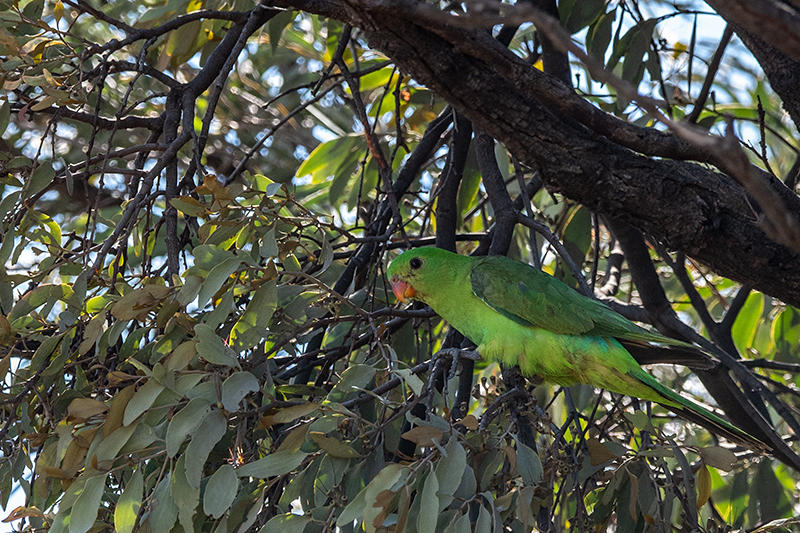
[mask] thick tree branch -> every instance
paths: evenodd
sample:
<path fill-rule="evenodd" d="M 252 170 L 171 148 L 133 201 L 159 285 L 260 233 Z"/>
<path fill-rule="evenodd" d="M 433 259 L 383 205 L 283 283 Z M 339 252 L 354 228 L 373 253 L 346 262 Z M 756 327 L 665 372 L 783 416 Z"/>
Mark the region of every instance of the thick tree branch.
<path fill-rule="evenodd" d="M 732 21 L 797 61 L 800 61 L 800 14 L 797 7 L 791 3 L 775 0 L 707 0 L 708 4 L 728 21 Z"/>
<path fill-rule="evenodd" d="M 472 133 L 471 123 L 462 116 L 453 111 L 455 116 L 448 156 L 441 177 L 437 196 L 436 213 L 437 226 L 436 233 L 436 246 L 454 252 L 456 251 L 456 232 L 461 223 L 458 219 L 457 196 L 469 150 Z"/>

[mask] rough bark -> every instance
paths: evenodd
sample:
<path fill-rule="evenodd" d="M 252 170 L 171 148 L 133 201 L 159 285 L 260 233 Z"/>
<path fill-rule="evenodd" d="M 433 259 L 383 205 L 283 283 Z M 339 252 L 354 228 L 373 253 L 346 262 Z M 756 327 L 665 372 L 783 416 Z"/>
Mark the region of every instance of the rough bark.
<path fill-rule="evenodd" d="M 800 11 L 796 5 L 786 1 L 774 0 L 707 0 L 707 3 L 725 19 L 738 25 L 784 53 L 796 61 L 800 61 Z"/>

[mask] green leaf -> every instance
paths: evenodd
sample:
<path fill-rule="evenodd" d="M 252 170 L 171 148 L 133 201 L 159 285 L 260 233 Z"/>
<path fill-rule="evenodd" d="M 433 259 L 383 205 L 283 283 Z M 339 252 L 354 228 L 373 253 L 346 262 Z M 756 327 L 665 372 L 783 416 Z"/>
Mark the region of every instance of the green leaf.
<path fill-rule="evenodd" d="M 188 404 L 175 414 L 169 424 L 166 435 L 166 450 L 169 457 L 175 457 L 185 439 L 195 431 L 211 408 L 209 403 L 206 399 L 198 397 L 190 400 Z"/>
<path fill-rule="evenodd" d="M 50 531 L 57 533 L 67 533 L 69 530 L 69 524 L 71 516 L 71 510 L 80 495 L 84 492 L 86 483 L 89 476 L 85 475 L 81 475 L 73 482 L 69 486 L 64 493 L 59 504 L 59 509 L 57 514 L 53 521 Z"/>
<path fill-rule="evenodd" d="M 623 416 L 625 416 L 638 430 L 643 431 L 654 431 L 650 418 L 645 411 L 637 410 L 633 413 L 627 412 L 623 412 Z M 624 451 L 623 453 L 617 455 L 624 455 Z"/>
<path fill-rule="evenodd" d="M 10 119 L 10 102 L 6 99 L 0 107 L 0 135 L 5 132 L 8 126 Z"/>
<path fill-rule="evenodd" d="M 241 400 L 250 392 L 258 391 L 260 387 L 258 380 L 250 372 L 242 371 L 233 374 L 224 381 L 222 385 L 221 399 L 224 409 L 230 412 L 238 411 Z"/>
<path fill-rule="evenodd" d="M 521 476 L 526 486 L 535 486 L 541 481 L 543 472 L 543 467 L 540 459 L 537 453 L 529 447 L 524 444 L 515 436 L 517 448 L 517 469 Z"/>
<path fill-rule="evenodd" d="M 764 307 L 764 295 L 758 292 L 754 292 L 748 296 L 744 305 L 738 314 L 731 330 L 731 334 L 736 345 L 742 353 L 746 353 L 752 345 L 759 324 L 762 318 Z"/>
<path fill-rule="evenodd" d="M 363 517 L 365 510 L 365 496 L 367 492 L 367 488 L 365 488 L 357 494 L 355 498 L 351 499 L 337 519 L 337 525 L 340 529 L 350 524 L 354 521 Z"/>
<path fill-rule="evenodd" d="M 328 191 L 328 200 L 333 206 L 338 203 L 341 196 L 351 183 L 354 177 L 354 173 L 358 167 L 360 154 L 357 152 L 352 152 L 349 156 L 341 162 L 335 170 Z M 377 172 L 377 166 L 374 162 L 374 160 L 370 158 L 364 171 L 368 176 L 374 176 Z M 367 178 L 365 181 L 373 182 L 377 180 Z M 357 186 L 351 187 L 357 190 Z"/>
<path fill-rule="evenodd" d="M 422 392 L 425 385 L 421 379 L 416 375 L 412 373 L 410 369 L 396 369 L 392 372 L 401 377 L 406 384 L 412 391 L 415 395 L 419 396 Z"/>
<path fill-rule="evenodd" d="M 116 505 L 114 515 L 114 525 L 116 533 L 132 533 L 140 510 L 142 505 L 143 485 L 142 466 L 135 470 L 133 474 L 126 484 L 123 492 Z"/>
<path fill-rule="evenodd" d="M 451 523 L 448 527 L 452 527 L 452 529 L 446 529 L 444 533 L 472 533 L 470 522 L 468 514 L 461 514 L 455 521 Z"/>
<path fill-rule="evenodd" d="M 361 511 L 364 517 L 364 525 L 368 531 L 374 531 L 380 524 L 375 525 L 375 520 L 385 507 L 378 500 L 378 495 L 387 490 L 391 491 L 395 484 L 404 476 L 408 476 L 408 468 L 404 466 L 396 464 L 391 464 L 384 467 L 369 483 L 364 489 L 364 502 Z M 346 524 L 342 517 L 349 516 L 347 512 L 351 505 L 348 505 L 342 513 L 337 523 L 340 527 Z"/>
<path fill-rule="evenodd" d="M 287 423 L 292 422 L 296 419 L 316 411 L 319 407 L 319 403 L 306 403 L 308 404 L 295 405 L 283 409 L 274 414 L 272 418 L 275 423 Z"/>
<path fill-rule="evenodd" d="M 238 361 L 232 349 L 223 343 L 222 339 L 218 336 L 213 328 L 205 324 L 195 324 L 194 329 L 198 342 L 197 347 L 197 351 L 200 357 L 213 364 L 238 368 Z"/>
<path fill-rule="evenodd" d="M 457 438 L 451 437 L 448 442 L 445 448 L 445 454 L 437 463 L 434 471 L 438 479 L 439 487 L 437 494 L 439 499 L 439 508 L 436 512 L 441 512 L 451 502 L 456 491 L 460 485 L 467 466 L 467 459 L 466 452 L 460 443 Z"/>
<path fill-rule="evenodd" d="M 115 460 L 118 454 L 122 448 L 129 440 L 138 426 L 138 422 L 132 424 L 123 426 L 118 428 L 109 435 L 105 437 L 96 449 L 94 455 L 98 463 Z"/>
<path fill-rule="evenodd" d="M 387 66 L 375 71 L 366 74 L 361 77 L 359 87 L 362 92 L 368 91 L 386 86 L 394 76 L 395 72 L 394 66 L 388 66 Z"/>
<path fill-rule="evenodd" d="M 780 312 L 773 322 L 771 332 L 771 337 L 775 347 L 775 360 L 791 361 L 794 354 L 796 354 L 800 345 L 800 314 L 794 307 L 787 307 Z"/>
<path fill-rule="evenodd" d="M 608 70 L 613 70 L 617 65 L 621 58 L 627 54 L 634 41 L 638 39 L 636 46 L 641 51 L 641 44 L 644 40 L 649 41 L 656 23 L 657 19 L 649 19 L 631 27 L 625 34 L 625 35 L 616 42 L 614 49 L 607 65 Z M 630 60 L 633 66 L 635 62 L 632 56 L 626 56 L 626 62 Z M 639 56 L 639 65 L 642 65 L 641 59 L 643 55 L 643 51 Z M 646 36 L 643 39 L 642 35 Z"/>
<path fill-rule="evenodd" d="M 160 284 L 148 284 L 141 288 L 128 292 L 114 304 L 110 311 L 112 315 L 122 321 L 129 321 L 138 317 L 143 311 L 147 311 L 151 309 L 167 298 L 170 292 L 170 288 Z"/>
<path fill-rule="evenodd" d="M 275 235 L 275 228 L 272 228 L 262 236 L 259 252 L 262 258 L 277 257 L 280 253 L 277 241 Z"/>
<path fill-rule="evenodd" d="M 70 299 L 74 293 L 71 287 L 65 284 L 42 284 L 25 294 L 16 304 L 7 318 L 12 323 L 19 318 L 44 305 L 46 306 L 45 310 L 42 310 L 41 314 L 45 315 L 50 311 L 46 311 L 47 307 L 52 307 L 57 301 Z"/>
<path fill-rule="evenodd" d="M 169 355 L 164 362 L 165 371 L 172 372 L 181 371 L 185 370 L 197 354 L 197 341 L 193 340 L 189 340 L 178 345 Z M 176 388 L 175 390 L 181 394 L 186 394 L 181 392 Z"/>
<path fill-rule="evenodd" d="M 241 265 L 241 260 L 237 257 L 232 257 L 227 259 L 213 268 L 205 279 L 199 292 L 197 304 L 198 308 L 202 309 L 215 294 L 219 291 L 222 286 Z"/>
<path fill-rule="evenodd" d="M 55 335 L 44 340 L 40 346 L 39 346 L 31 359 L 31 368 L 39 368 L 44 362 L 46 360 L 50 358 L 63 338 L 65 334 Z"/>
<path fill-rule="evenodd" d="M 311 175 L 313 183 L 320 183 L 337 174 L 338 169 L 348 162 L 361 146 L 363 141 L 361 135 L 353 134 L 334 139 L 321 144 L 316 147 L 298 169 L 296 174 L 298 178 Z"/>
<path fill-rule="evenodd" d="M 593 57 L 599 61 L 604 62 L 606 52 L 611 41 L 612 35 L 612 27 L 616 17 L 616 10 L 613 9 L 598 18 L 591 26 L 587 34 L 586 41 L 587 52 Z"/>
<path fill-rule="evenodd" d="M 209 272 L 216 266 L 226 261 L 236 257 L 232 252 L 221 249 L 218 247 L 205 244 L 194 248 L 192 252 L 195 258 L 194 265 L 205 272 Z"/>
<path fill-rule="evenodd" d="M 106 474 L 103 473 L 99 475 L 93 475 L 86 480 L 83 490 L 78 496 L 70 511 L 69 533 L 85 533 L 94 525 L 105 486 Z"/>
<path fill-rule="evenodd" d="M 157 486 L 153 494 L 150 510 L 147 520 L 153 533 L 169 533 L 174 525 L 179 513 L 179 509 L 172 499 L 170 492 L 172 471 L 166 473 Z"/>
<path fill-rule="evenodd" d="M 492 515 L 489 513 L 484 505 L 480 505 L 479 515 L 476 524 L 475 529 L 475 533 L 491 533 L 492 529 Z"/>
<path fill-rule="evenodd" d="M 23 190 L 23 197 L 27 199 L 36 194 L 52 183 L 55 178 L 55 172 L 50 161 L 44 161 L 37 166 L 32 173 Z"/>
<path fill-rule="evenodd" d="M 277 294 L 276 281 L 272 280 L 259 287 L 253 294 L 252 299 L 244 312 L 231 330 L 231 346 L 235 352 L 240 353 L 253 347 L 260 343 L 267 333 L 267 328 L 277 307 Z"/>
<path fill-rule="evenodd" d="M 216 304 L 216 307 L 210 312 L 205 315 L 202 320 L 203 324 L 215 330 L 224 323 L 227 318 L 234 308 L 234 290 L 227 290 L 222 296 Z M 230 350 L 233 355 L 237 355 Z"/>
<path fill-rule="evenodd" d="M 653 31 L 657 22 L 657 19 L 650 19 L 639 23 L 627 33 L 633 32 L 628 43 L 628 47 L 625 53 L 622 74 L 622 79 L 631 83 L 636 87 L 641 79 L 644 65 L 644 54 L 653 53 L 650 48 Z"/>
<path fill-rule="evenodd" d="M 342 375 L 341 380 L 335 385 L 333 389 L 328 395 L 328 401 L 341 402 L 351 396 L 359 393 L 373 380 L 377 369 L 369 365 L 357 364 L 351 364 Z"/>
<path fill-rule="evenodd" d="M 310 432 L 309 436 L 324 452 L 333 457 L 345 459 L 351 459 L 360 457 L 359 453 L 349 445 L 334 437 L 329 437 L 319 432 Z"/>
<path fill-rule="evenodd" d="M 732 470 L 737 461 L 736 455 L 729 449 L 717 446 L 711 446 L 699 449 L 699 453 L 706 465 L 728 472 Z"/>
<path fill-rule="evenodd" d="M 221 411 L 216 409 L 209 412 L 198 427 L 185 451 L 186 461 L 185 474 L 188 482 L 192 487 L 199 488 L 201 483 L 203 469 L 209 454 L 214 447 L 222 438 L 225 434 L 227 429 L 227 419 Z"/>
<path fill-rule="evenodd" d="M 270 45 L 272 53 L 274 54 L 278 48 L 281 36 L 288 25 L 292 23 L 295 17 L 294 11 L 290 10 L 284 10 L 271 18 L 267 24 Z"/>
<path fill-rule="evenodd" d="M 23 10 L 23 14 L 25 18 L 35 21 L 41 19 L 43 14 L 44 6 L 45 3 L 44 0 L 33 0 L 26 5 Z"/>
<path fill-rule="evenodd" d="M 238 477 L 232 465 L 226 464 L 220 467 L 211 477 L 206 485 L 203 497 L 203 509 L 206 514 L 216 519 L 228 510 L 236 497 L 238 486 Z"/>
<path fill-rule="evenodd" d="M 18 208 L 17 203 L 19 202 L 21 195 L 21 191 L 16 191 L 6 194 L 4 190 L 5 195 L 0 202 L 0 216 L 4 217 L 11 212 Z M 8 252 L 3 252 L 3 256 L 0 256 L 3 260 L 2 264 L 4 264 L 10 254 L 10 249 L 13 248 L 15 231 L 13 226 L 7 229 L 5 234 L 3 234 L 3 244 L 4 248 L 9 248 Z M 5 244 L 8 239 L 12 243 L 9 245 Z"/>
<path fill-rule="evenodd" d="M 173 198 L 169 201 L 171 205 L 184 214 L 195 217 L 202 217 L 206 215 L 206 210 L 205 206 L 195 199 L 189 196 Z"/>
<path fill-rule="evenodd" d="M 439 501 L 437 495 L 439 488 L 439 484 L 435 470 L 430 472 L 423 485 L 421 495 L 420 511 L 418 516 L 417 529 L 420 533 L 435 533 L 439 514 Z"/>
<path fill-rule="evenodd" d="M 597 19 L 597 17 L 605 11 L 606 3 L 607 0 L 562 0 L 558 5 L 560 19 L 564 27 L 572 34 L 576 33 Z"/>
<path fill-rule="evenodd" d="M 200 488 L 191 486 L 188 481 L 185 475 L 185 463 L 187 459 L 185 454 L 180 457 L 175 466 L 172 477 L 172 482 L 170 488 L 170 494 L 174 502 L 178 508 L 178 521 L 183 527 L 184 531 L 194 531 L 193 520 L 197 513 L 200 497 Z"/>
<path fill-rule="evenodd" d="M 273 516 L 257 533 L 303 533 L 305 528 L 311 521 L 311 517 L 289 513 Z"/>
<path fill-rule="evenodd" d="M 123 425 L 127 426 L 150 408 L 157 397 L 165 388 L 162 384 L 158 383 L 155 379 L 149 379 L 143 386 L 138 389 L 133 397 L 126 407 L 123 421 Z"/>
<path fill-rule="evenodd" d="M 756 474 L 751 485 L 750 498 L 748 504 L 748 513 L 753 523 L 762 523 L 788 516 L 793 516 L 791 503 L 775 472 L 771 461 L 762 461 L 758 464 Z"/>
<path fill-rule="evenodd" d="M 242 466 L 236 470 L 236 474 L 241 477 L 265 478 L 287 474 L 299 466 L 308 454 L 301 452 L 277 451 L 266 456 L 260 459 Z"/>
<path fill-rule="evenodd" d="M 197 296 L 203 285 L 203 278 L 195 275 L 187 275 L 183 285 L 178 293 L 177 300 L 180 305 L 185 306 L 192 302 Z"/>

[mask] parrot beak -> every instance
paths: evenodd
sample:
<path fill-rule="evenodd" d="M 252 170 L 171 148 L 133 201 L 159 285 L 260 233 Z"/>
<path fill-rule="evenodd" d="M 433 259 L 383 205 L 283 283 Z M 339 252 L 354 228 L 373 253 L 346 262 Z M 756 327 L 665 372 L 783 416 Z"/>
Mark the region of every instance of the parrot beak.
<path fill-rule="evenodd" d="M 397 299 L 404 303 L 407 303 L 408 299 L 412 298 L 416 295 L 416 290 L 411 285 L 395 276 L 391 280 L 391 284 L 393 292 Z"/>

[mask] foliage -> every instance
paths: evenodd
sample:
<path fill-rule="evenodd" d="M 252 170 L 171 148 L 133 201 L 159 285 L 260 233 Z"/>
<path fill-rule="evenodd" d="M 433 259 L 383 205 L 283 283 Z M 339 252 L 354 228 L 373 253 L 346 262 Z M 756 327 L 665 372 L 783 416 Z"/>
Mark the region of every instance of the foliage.
<path fill-rule="evenodd" d="M 81 533 L 91 530 L 244 532 L 381 531 L 493 531 L 568 530 L 669 531 L 674 523 L 716 532 L 726 527 L 796 528 L 798 472 L 774 459 L 719 444 L 712 435 L 644 403 L 579 386 L 555 390 L 522 384 L 496 366 L 478 362 L 474 388 L 446 357 L 432 360 L 433 353 L 459 344 L 459 338 L 427 309 L 398 309 L 382 272 L 394 249 L 433 242 L 447 230 L 446 208 L 454 214 L 461 252 L 487 251 L 500 220 L 474 142 L 457 155 L 456 113 L 341 21 L 301 11 L 273 9 L 240 0 L 109 2 L 0 0 L 2 175 L 0 269 L 1 409 L 0 506 L 8 507 L 15 489 L 25 501 L 6 510 L 15 529 Z M 697 329 L 708 328 L 705 314 L 721 322 L 764 386 L 773 387 L 791 409 L 797 409 L 799 312 L 775 297 L 752 291 L 654 243 L 650 256 L 679 317 Z M 542 188 L 540 176 L 496 144 L 496 167 L 517 207 L 550 229 L 565 246 L 560 251 L 519 224 L 510 229 L 510 253 L 578 286 L 570 262 L 622 311 L 647 319 L 611 230 L 587 208 Z M 697 92 L 697 63 L 711 55 L 690 36 L 674 42 L 658 33 L 671 16 L 692 21 L 693 11 L 647 16 L 623 3 L 562 1 L 560 18 L 594 56 L 642 91 Z M 795 128 L 780 115 L 780 100 L 763 79 L 744 92 L 733 85 L 743 66 L 731 63 L 731 73 L 714 81 L 718 97 L 695 119 L 704 128 L 719 131 L 724 112 L 734 116 L 741 131 L 763 133 L 764 147 L 752 159 L 780 175 L 787 173 L 797 149 Z M 645 125 L 650 119 L 578 65 L 586 98 L 624 120 Z M 651 370 L 660 379 L 708 400 L 690 373 L 667 366 Z M 509 48 L 534 62 L 540 36 L 524 24 Z M 458 189 L 449 194 L 445 178 L 461 156 Z M 673 97 L 674 117 L 684 118 L 690 105 Z M 771 411 L 777 431 L 788 434 L 787 421 Z M 659 2 L 640 2 L 642 8 L 664 10 Z"/>

